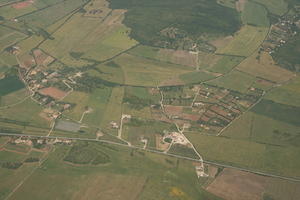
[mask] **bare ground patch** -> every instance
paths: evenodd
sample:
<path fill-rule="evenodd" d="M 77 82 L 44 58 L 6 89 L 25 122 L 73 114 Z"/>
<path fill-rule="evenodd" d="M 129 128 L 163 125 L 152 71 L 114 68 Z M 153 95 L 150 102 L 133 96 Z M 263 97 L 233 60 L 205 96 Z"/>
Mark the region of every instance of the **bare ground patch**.
<path fill-rule="evenodd" d="M 15 9 L 20 9 L 28 7 L 35 2 L 32 0 L 28 0 L 26 1 L 25 1 L 13 4 L 12 7 Z"/>
<path fill-rule="evenodd" d="M 49 96 L 55 99 L 60 99 L 64 97 L 67 93 L 57 88 L 53 87 L 47 87 L 49 88 L 44 88 L 40 90 L 39 91 L 40 94 L 47 96 Z"/>
<path fill-rule="evenodd" d="M 216 195 L 225 199 L 236 200 L 261 200 L 263 194 L 265 190 L 267 183 L 267 178 L 250 173 L 236 170 L 232 169 L 224 169 L 222 173 L 206 188 L 206 190 Z"/>

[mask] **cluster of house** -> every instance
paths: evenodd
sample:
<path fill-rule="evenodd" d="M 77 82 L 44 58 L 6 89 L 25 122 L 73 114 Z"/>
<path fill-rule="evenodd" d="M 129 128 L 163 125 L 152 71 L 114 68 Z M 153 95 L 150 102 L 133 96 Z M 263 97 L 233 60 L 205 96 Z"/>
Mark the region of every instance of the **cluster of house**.
<path fill-rule="evenodd" d="M 199 94 L 199 98 L 196 98 L 200 101 L 195 101 L 193 105 L 193 110 L 197 112 L 201 115 L 200 119 L 197 121 L 201 128 L 203 128 L 206 130 L 211 130 L 217 132 L 226 126 L 237 117 L 245 110 L 252 106 L 260 97 L 262 95 L 262 91 L 258 89 L 254 88 L 250 88 L 251 94 L 244 95 L 236 93 L 237 92 L 232 92 L 226 89 L 221 89 L 213 88 L 216 90 L 213 92 L 207 90 L 211 89 L 206 86 L 201 88 Z"/>
<path fill-rule="evenodd" d="M 64 144 L 68 145 L 72 144 L 72 140 L 67 139 L 53 138 L 45 138 L 41 139 L 37 139 L 36 142 L 38 144 Z M 10 142 L 12 143 L 19 144 L 24 144 L 30 146 L 34 145 L 33 144 L 33 139 L 28 137 L 24 138 L 25 137 L 20 137 L 16 139 L 14 139 Z"/>
<path fill-rule="evenodd" d="M 261 49 L 271 54 L 274 53 L 274 50 L 279 47 L 286 43 L 288 39 L 296 35 L 297 34 L 297 30 L 295 30 L 295 27 L 299 27 L 297 28 L 300 29 L 300 21 L 298 15 L 298 14 L 292 15 L 294 16 L 288 15 L 280 18 L 278 22 L 272 25 L 271 30 L 266 40 L 263 44 Z"/>

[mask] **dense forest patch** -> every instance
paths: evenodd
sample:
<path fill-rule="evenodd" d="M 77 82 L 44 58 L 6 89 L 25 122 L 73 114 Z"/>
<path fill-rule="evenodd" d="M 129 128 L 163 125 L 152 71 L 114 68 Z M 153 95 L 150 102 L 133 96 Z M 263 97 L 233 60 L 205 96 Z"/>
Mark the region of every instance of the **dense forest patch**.
<path fill-rule="evenodd" d="M 215 1 L 217 0 L 188 0 L 184 1 L 180 0 L 167 0 L 163 1 L 159 0 L 109 0 L 112 9 L 124 9 L 128 10 L 125 15 L 124 24 L 132 29 L 131 36 L 143 44 L 172 48 L 183 48 L 188 49 L 192 47 L 194 43 L 201 45 L 206 35 L 214 36 L 219 35 L 230 35 L 237 31 L 240 27 L 240 20 L 238 12 L 234 9 L 222 6 Z"/>

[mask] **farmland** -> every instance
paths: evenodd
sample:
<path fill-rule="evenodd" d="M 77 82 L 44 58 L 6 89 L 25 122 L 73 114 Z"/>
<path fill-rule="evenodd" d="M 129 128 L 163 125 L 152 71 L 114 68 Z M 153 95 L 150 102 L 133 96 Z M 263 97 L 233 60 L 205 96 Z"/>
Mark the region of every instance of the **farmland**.
<path fill-rule="evenodd" d="M 122 199 L 151 200 L 155 199 L 244 200 L 298 200 L 300 175 L 300 95 L 299 62 L 300 5 L 298 0 L 99 0 L 28 0 L 16 1 L 0 0 L 0 199 Z"/>

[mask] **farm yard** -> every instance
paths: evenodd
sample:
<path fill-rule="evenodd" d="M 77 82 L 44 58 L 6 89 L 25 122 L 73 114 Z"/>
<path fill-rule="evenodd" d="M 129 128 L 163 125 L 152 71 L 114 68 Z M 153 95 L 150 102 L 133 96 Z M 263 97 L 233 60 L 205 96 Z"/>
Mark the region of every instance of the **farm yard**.
<path fill-rule="evenodd" d="M 299 56 L 300 4 L 293 0 L 171 0 L 26 0 L 22 1 L 0 0 L 0 199 L 149 199 L 268 200 L 299 200 L 300 161 L 300 129 Z"/>

